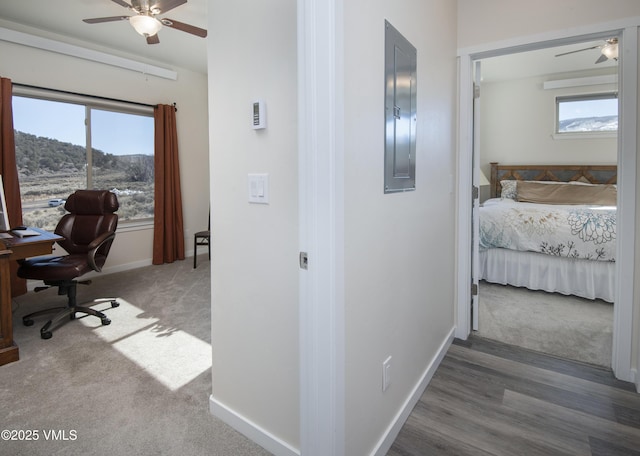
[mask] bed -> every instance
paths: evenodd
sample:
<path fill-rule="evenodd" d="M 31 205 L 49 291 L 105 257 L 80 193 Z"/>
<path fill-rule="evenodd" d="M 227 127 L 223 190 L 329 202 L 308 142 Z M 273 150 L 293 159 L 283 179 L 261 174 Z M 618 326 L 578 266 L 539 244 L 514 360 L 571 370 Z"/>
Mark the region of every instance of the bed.
<path fill-rule="evenodd" d="M 562 166 L 558 165 L 502 165 L 491 163 L 490 197 L 479 209 L 479 278 L 489 282 L 613 302 L 615 282 L 617 169 L 615 165 Z"/>

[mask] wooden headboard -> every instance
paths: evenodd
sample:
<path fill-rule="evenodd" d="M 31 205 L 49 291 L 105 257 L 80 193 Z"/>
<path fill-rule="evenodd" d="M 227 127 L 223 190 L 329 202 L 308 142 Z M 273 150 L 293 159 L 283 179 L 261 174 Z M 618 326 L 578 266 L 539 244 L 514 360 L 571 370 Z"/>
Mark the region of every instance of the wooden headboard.
<path fill-rule="evenodd" d="M 617 184 L 617 165 L 500 165 L 496 162 L 491 162 L 490 193 L 491 198 L 499 197 L 501 193 L 501 189 L 500 180 L 507 180 L 550 181 L 565 182 L 575 181 L 579 180 L 596 184 Z"/>

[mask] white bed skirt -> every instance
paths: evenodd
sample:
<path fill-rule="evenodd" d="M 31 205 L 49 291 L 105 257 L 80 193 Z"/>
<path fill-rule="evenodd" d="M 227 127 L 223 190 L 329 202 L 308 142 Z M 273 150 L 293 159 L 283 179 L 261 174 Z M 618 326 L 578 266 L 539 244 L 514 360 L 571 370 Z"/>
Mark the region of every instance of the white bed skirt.
<path fill-rule="evenodd" d="M 540 290 L 578 296 L 589 299 L 600 299 L 614 303 L 615 272 L 615 263 L 611 262 L 581 260 L 558 257 L 532 252 L 523 252 L 504 249 L 490 249 L 479 252 L 479 277 L 489 282 L 528 288 L 534 290 Z"/>

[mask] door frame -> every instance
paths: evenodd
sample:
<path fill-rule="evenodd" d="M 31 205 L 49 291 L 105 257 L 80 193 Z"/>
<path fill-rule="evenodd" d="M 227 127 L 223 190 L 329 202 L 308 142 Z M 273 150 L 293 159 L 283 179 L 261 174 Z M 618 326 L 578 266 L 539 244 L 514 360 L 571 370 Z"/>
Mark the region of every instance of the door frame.
<path fill-rule="evenodd" d="M 472 64 L 473 91 L 472 110 L 472 155 L 471 159 L 472 167 L 472 185 L 473 189 L 472 196 L 472 249 L 471 276 L 472 290 L 471 303 L 472 307 L 471 326 L 471 330 L 478 330 L 479 324 L 479 221 L 480 195 L 480 129 L 476 128 L 479 124 L 481 100 L 480 94 L 481 88 L 481 60 L 475 60 Z"/>
<path fill-rule="evenodd" d="M 618 138 L 618 234 L 616 272 L 616 298 L 614 307 L 612 368 L 616 377 L 622 380 L 634 382 L 640 391 L 640 381 L 632 368 L 633 320 L 635 261 L 636 164 L 638 112 L 638 30 L 640 18 L 636 17 L 610 23 L 513 39 L 507 41 L 458 50 L 459 86 L 458 184 L 457 269 L 456 337 L 465 340 L 471 332 L 470 289 L 472 239 L 471 241 L 472 211 L 471 188 L 474 171 L 472 160 L 473 134 L 473 61 L 485 58 L 606 37 L 613 34 L 620 36 L 620 53 L 625 56 L 620 60 L 619 79 L 619 91 L 624 90 L 624 97 L 619 97 L 621 121 Z"/>
<path fill-rule="evenodd" d="M 345 377 L 344 250 L 344 127 L 343 54 L 339 51 L 344 48 L 342 5 L 343 0 L 297 0 L 298 119 L 299 239 L 300 252 L 307 253 L 307 263 L 299 270 L 300 453 L 306 456 L 343 456 L 345 452 L 345 381 Z"/>

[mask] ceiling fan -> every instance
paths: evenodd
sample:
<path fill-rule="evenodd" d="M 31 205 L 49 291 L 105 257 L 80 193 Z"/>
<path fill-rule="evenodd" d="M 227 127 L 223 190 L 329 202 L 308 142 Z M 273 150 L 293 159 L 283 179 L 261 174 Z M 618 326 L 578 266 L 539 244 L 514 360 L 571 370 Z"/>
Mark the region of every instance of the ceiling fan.
<path fill-rule="evenodd" d="M 609 59 L 613 59 L 617 61 L 618 57 L 618 39 L 619 38 L 615 37 L 605 40 L 605 44 L 593 46 L 586 48 L 567 52 L 555 55 L 557 57 L 593 49 L 600 48 L 601 50 L 601 54 L 594 64 L 598 64 L 608 60 Z"/>
<path fill-rule="evenodd" d="M 135 14 L 131 16 L 119 16 L 95 18 L 83 19 L 84 22 L 91 24 L 128 20 L 130 23 L 139 34 L 145 37 L 148 44 L 159 44 L 159 39 L 157 33 L 163 25 L 172 28 L 201 37 L 207 37 L 207 30 L 191 25 L 167 18 L 160 18 L 156 17 L 169 11 L 183 4 L 187 3 L 187 0 L 131 0 L 131 5 L 123 0 L 111 0 L 111 1 L 130 10 Z"/>

